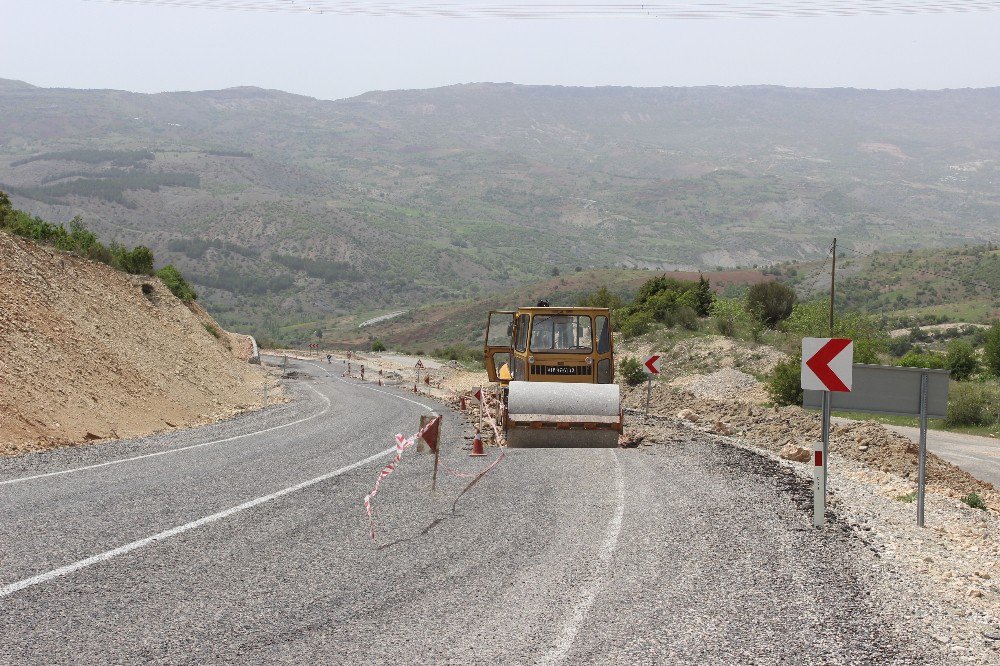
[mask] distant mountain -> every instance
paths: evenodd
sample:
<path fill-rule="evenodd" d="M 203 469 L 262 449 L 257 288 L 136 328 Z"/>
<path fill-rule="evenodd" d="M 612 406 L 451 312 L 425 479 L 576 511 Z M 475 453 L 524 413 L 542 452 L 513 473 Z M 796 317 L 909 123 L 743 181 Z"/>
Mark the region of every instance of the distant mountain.
<path fill-rule="evenodd" d="M 473 84 L 427 90 L 371 92 L 352 99 L 327 101 L 256 88 L 152 94 L 102 90 L 45 89 L 0 79 L 0 189 L 9 190 L 17 206 L 57 220 L 80 214 L 103 235 L 152 246 L 158 258 L 176 263 L 200 285 L 204 300 L 226 325 L 239 325 L 279 339 L 300 336 L 336 312 L 371 311 L 501 290 L 566 268 L 620 266 L 670 270 L 759 265 L 820 256 L 835 234 L 843 245 L 865 251 L 997 241 L 1000 229 L 1000 89 L 925 91 L 814 90 L 771 87 L 599 88 Z"/>

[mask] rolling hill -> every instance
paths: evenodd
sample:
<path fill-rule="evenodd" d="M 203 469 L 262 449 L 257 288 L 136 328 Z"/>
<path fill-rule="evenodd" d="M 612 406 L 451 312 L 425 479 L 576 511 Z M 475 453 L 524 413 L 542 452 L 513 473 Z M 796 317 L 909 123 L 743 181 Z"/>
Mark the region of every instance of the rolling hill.
<path fill-rule="evenodd" d="M 996 241 L 1000 228 L 1000 89 L 935 91 L 808 90 L 770 87 L 637 89 L 469 84 L 429 90 L 374 92 L 347 100 L 327 101 L 254 88 L 149 95 L 107 90 L 46 89 L 0 79 L 0 189 L 10 192 L 16 206 L 56 221 L 80 215 L 105 237 L 151 246 L 160 260 L 177 264 L 199 287 L 202 299 L 223 324 L 290 342 L 314 322 L 444 300 L 475 298 L 576 268 L 714 269 L 820 257 L 834 234 L 859 253 Z"/>

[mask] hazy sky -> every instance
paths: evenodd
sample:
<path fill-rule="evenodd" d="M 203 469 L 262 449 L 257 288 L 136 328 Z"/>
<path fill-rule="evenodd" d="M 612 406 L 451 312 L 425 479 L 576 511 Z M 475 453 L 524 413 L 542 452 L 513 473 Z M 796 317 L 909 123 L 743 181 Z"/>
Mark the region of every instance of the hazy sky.
<path fill-rule="evenodd" d="M 120 4 L 71 0 L 2 0 L 3 35 L 0 39 L 0 78 L 20 79 L 44 87 L 113 88 L 145 92 L 211 89 L 253 84 L 332 100 L 376 89 L 422 88 L 474 81 L 507 81 L 529 84 L 663 86 L 761 84 L 820 87 L 915 88 L 983 87 L 1000 85 L 1000 11 L 960 14 L 698 20 L 548 20 L 540 21 L 304 15 Z"/>

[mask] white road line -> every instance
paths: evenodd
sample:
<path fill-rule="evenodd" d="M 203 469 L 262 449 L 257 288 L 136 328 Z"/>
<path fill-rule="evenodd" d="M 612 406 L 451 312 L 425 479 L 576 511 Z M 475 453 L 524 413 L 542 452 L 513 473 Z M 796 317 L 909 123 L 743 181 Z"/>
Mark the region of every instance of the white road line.
<path fill-rule="evenodd" d="M 311 386 L 306 386 L 322 398 L 326 404 L 322 410 L 310 416 L 285 424 L 231 437 L 167 450 L 130 457 L 76 468 L 0 481 L 0 486 L 14 484 L 44 478 L 64 475 L 140 460 L 162 456 L 195 449 L 211 445 L 223 443 L 295 426 L 319 417 L 327 413 L 331 407 L 331 400 Z"/>
<path fill-rule="evenodd" d="M 395 452 L 394 446 L 337 470 L 264 496 L 246 502 L 234 507 L 158 533 L 154 535 L 52 570 L 12 583 L 0 588 L 0 599 L 25 589 L 131 552 L 160 541 L 223 519 L 256 506 L 333 478 Z"/>
<path fill-rule="evenodd" d="M 611 563 L 612 558 L 617 548 L 623 521 L 625 504 L 625 492 L 620 462 L 617 455 L 612 451 L 616 469 L 616 485 L 617 507 L 608 526 L 606 535 L 597 554 L 597 566 L 591 577 L 582 588 L 572 614 L 563 626 L 560 634 L 551 650 L 539 659 L 538 664 L 557 664 L 562 661 L 573 644 L 595 600 L 597 593 L 604 583 L 604 576 Z"/>
<path fill-rule="evenodd" d="M 372 387 L 347 381 L 341 378 L 336 378 L 342 382 L 354 386 L 356 386 L 387 395 L 412 403 L 430 411 L 434 412 L 433 408 L 414 400 L 386 391 Z"/>

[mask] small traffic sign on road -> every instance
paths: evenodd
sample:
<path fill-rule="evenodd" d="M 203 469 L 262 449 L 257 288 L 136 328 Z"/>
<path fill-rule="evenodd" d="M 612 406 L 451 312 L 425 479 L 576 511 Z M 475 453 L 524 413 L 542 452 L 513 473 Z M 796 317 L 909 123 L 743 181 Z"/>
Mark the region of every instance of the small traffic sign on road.
<path fill-rule="evenodd" d="M 643 363 L 643 368 L 646 373 L 652 375 L 656 375 L 660 374 L 660 369 L 661 355 L 655 354 L 645 359 Z"/>
<path fill-rule="evenodd" d="M 853 343 L 850 339 L 834 338 L 803 338 L 802 345 L 801 387 L 806 390 L 818 390 L 836 392 L 851 392 L 853 377 Z"/>
<path fill-rule="evenodd" d="M 481 404 L 483 400 L 483 389 L 480 387 L 475 390 L 473 394 L 474 399 Z"/>

